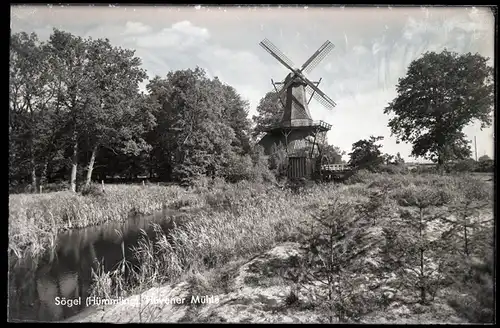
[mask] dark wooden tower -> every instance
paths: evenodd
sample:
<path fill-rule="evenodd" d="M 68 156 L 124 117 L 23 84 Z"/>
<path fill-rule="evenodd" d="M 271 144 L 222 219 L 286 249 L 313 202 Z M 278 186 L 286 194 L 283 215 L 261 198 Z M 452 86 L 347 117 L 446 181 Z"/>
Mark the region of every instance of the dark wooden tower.
<path fill-rule="evenodd" d="M 288 176 L 298 178 L 311 176 L 315 170 L 317 159 L 321 152 L 316 139 L 320 133 L 325 133 L 331 129 L 331 125 L 323 121 L 313 121 L 308 106 L 313 97 L 329 110 L 337 104 L 317 87 L 321 81 L 313 82 L 304 76 L 302 72 L 310 72 L 333 48 L 333 44 L 327 41 L 306 61 L 300 69 L 294 69 L 291 61 L 269 41 L 266 39 L 259 44 L 287 68 L 291 71 L 282 82 L 271 81 L 277 93 L 276 97 L 283 108 L 283 115 L 281 121 L 277 124 L 269 127 L 265 130 L 266 135 L 259 141 L 259 145 L 263 146 L 265 154 L 270 155 L 275 151 L 277 146 L 283 145 L 287 153 L 288 161 Z"/>

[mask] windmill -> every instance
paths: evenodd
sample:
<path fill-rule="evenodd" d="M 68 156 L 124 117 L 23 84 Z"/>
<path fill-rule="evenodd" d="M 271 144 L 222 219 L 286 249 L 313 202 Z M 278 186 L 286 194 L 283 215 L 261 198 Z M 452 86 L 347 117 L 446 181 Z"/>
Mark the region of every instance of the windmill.
<path fill-rule="evenodd" d="M 321 81 L 310 81 L 303 73 L 309 73 L 325 58 L 334 47 L 330 41 L 326 41 L 300 68 L 296 68 L 292 61 L 268 40 L 264 39 L 260 44 L 264 49 L 290 71 L 282 82 L 275 82 L 271 80 L 276 92 L 276 99 L 283 108 L 283 115 L 280 122 L 263 130 L 268 133 L 259 141 L 259 145 L 263 146 L 265 154 L 270 155 L 278 144 L 282 144 L 287 152 L 288 162 L 288 177 L 305 177 L 310 175 L 324 164 L 320 155 L 321 151 L 317 142 L 317 138 L 321 133 L 325 133 L 331 129 L 331 125 L 323 121 L 313 121 L 308 106 L 313 98 L 329 110 L 337 104 L 318 88 Z M 304 154 L 304 145 L 311 144 L 310 151 Z"/>

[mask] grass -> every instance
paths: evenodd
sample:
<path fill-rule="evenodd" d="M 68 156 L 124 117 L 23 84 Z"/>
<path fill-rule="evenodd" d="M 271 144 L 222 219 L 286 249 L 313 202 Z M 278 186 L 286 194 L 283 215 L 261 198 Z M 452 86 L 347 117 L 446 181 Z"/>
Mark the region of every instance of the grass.
<path fill-rule="evenodd" d="M 105 185 L 104 193 L 95 187 L 93 192 L 85 194 L 64 191 L 42 194 L 17 194 L 9 195 L 9 252 L 18 257 L 25 257 L 26 255 L 37 256 L 54 246 L 57 234 L 62 231 L 70 229 L 76 229 L 100 224 L 110 221 L 124 221 L 134 214 L 151 214 L 169 206 L 187 192 L 180 187 L 172 186 L 165 187 L 161 186 Z"/>
<path fill-rule="evenodd" d="M 355 206 L 365 204 L 377 194 L 387 196 L 381 201 L 394 211 L 399 207 L 398 200 L 408 198 L 413 189 L 424 186 L 444 202 L 452 202 L 463 186 L 477 183 L 477 178 L 464 176 L 416 175 L 371 174 L 362 172 L 352 177 L 346 184 L 319 184 L 306 187 L 300 192 L 244 181 L 232 185 L 219 180 L 211 182 L 202 179 L 194 187 L 183 189 L 173 186 L 106 186 L 106 192 L 100 196 L 73 194 L 64 192 L 36 195 L 10 195 L 9 248 L 21 255 L 27 252 L 38 253 L 49 247 L 56 231 L 102 223 L 109 220 L 125 220 L 131 212 L 148 214 L 166 207 L 177 209 L 189 207 L 199 209 L 189 213 L 189 219 L 182 222 L 169 232 L 168 239 L 157 225 L 157 237 L 151 240 L 144 236 L 135 250 L 140 265 L 131 269 L 124 262 L 113 272 L 96 272 L 93 294 L 97 296 L 125 296 L 138 293 L 152 287 L 179 281 L 201 281 L 200 273 L 206 278 L 201 285 L 204 292 L 220 292 L 228 289 L 228 274 L 216 274 L 229 265 L 263 252 L 284 241 L 301 241 L 300 229 L 311 216 L 329 205 L 333 194 L 341 194 L 343 199 Z M 126 278 L 122 273 L 125 267 L 133 273 Z M 493 189 L 484 183 L 480 185 L 489 190 L 490 194 Z"/>
<path fill-rule="evenodd" d="M 144 238 L 136 252 L 143 264 L 137 272 L 139 285 L 145 287 L 181 279 L 186 272 L 198 272 L 221 267 L 229 262 L 262 252 L 281 242 L 299 240 L 300 236 L 298 229 L 308 217 L 328 204 L 334 192 L 342 194 L 344 200 L 355 205 L 368 201 L 372 192 L 387 188 L 388 202 L 404 197 L 416 187 L 426 185 L 443 201 L 450 201 L 456 191 L 456 186 L 462 185 L 464 180 L 474 178 L 431 175 L 419 176 L 379 174 L 370 174 L 367 180 L 346 185 L 325 184 L 321 185 L 314 185 L 300 193 L 244 182 L 232 185 L 220 182 L 209 186 L 203 184 L 191 189 L 191 194 L 186 195 L 178 201 L 186 205 L 194 205 L 202 209 L 198 213 L 192 214 L 190 219 L 170 232 L 168 242 L 161 229 L 157 229 L 158 236 L 155 241 Z"/>

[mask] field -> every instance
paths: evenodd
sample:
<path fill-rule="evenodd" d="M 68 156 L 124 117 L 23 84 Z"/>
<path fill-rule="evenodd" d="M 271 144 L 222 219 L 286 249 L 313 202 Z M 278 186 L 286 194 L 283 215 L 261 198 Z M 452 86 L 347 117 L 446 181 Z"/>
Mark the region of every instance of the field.
<path fill-rule="evenodd" d="M 263 316 L 273 321 L 293 320 L 317 322 L 329 317 L 344 322 L 349 315 L 333 315 L 337 310 L 318 305 L 333 303 L 333 298 L 321 299 L 322 292 L 316 290 L 313 297 L 291 287 L 311 285 L 311 281 L 301 282 L 290 280 L 287 271 L 298 271 L 297 266 L 281 265 L 280 273 L 263 275 L 261 271 L 250 270 L 252 257 L 293 245 L 293 252 L 307 255 L 311 247 L 311 240 L 323 240 L 322 233 L 329 230 L 327 222 L 336 222 L 336 235 L 361 230 L 371 232 L 368 241 L 353 235 L 347 250 L 365 245 L 371 251 L 357 257 L 364 260 L 363 268 L 371 268 L 369 272 L 355 270 L 356 262 L 346 262 L 345 269 L 353 268 L 352 282 L 359 278 L 380 282 L 376 291 L 368 293 L 366 283 L 356 287 L 374 299 L 354 302 L 356 293 L 351 287 L 346 305 L 358 309 L 370 309 L 352 316 L 362 321 L 361 316 L 382 322 L 388 317 L 373 319 L 380 311 L 380 300 L 384 299 L 385 312 L 390 304 L 418 304 L 423 288 L 414 281 L 431 281 L 426 286 L 433 300 L 421 299 L 422 306 L 404 310 L 405 316 L 391 314 L 400 322 L 411 316 L 408 311 L 426 312 L 428 322 L 447 322 L 448 315 L 464 322 L 479 320 L 475 304 L 481 301 L 479 296 L 465 311 L 461 304 L 469 304 L 456 295 L 469 295 L 475 289 L 462 281 L 456 284 L 458 265 L 467 266 L 467 272 L 471 272 L 474 263 L 490 256 L 492 249 L 493 187 L 489 179 L 465 176 L 371 174 L 360 172 L 344 184 L 307 185 L 302 187 L 281 189 L 274 186 L 244 182 L 229 184 L 222 181 L 199 181 L 196 186 L 185 189 L 174 186 L 106 186 L 104 194 L 96 192 L 85 195 L 62 192 L 37 195 L 10 195 L 9 249 L 19 256 L 39 253 L 53 244 L 56 231 L 102 223 L 108 220 L 123 220 L 135 213 L 149 214 L 164 207 L 194 209 L 190 218 L 172 231 L 167 241 L 159 230 L 157 240 L 143 240 L 136 252 L 142 264 L 126 282 L 112 284 L 111 280 L 123 279 L 115 272 L 101 272 L 96 275 L 94 294 L 101 297 L 128 296 L 147 293 L 150 288 L 157 287 L 203 295 L 219 295 L 220 299 L 234 296 L 236 285 L 256 297 L 248 306 L 256 308 L 263 296 L 262 283 L 276 287 L 277 298 L 273 301 L 289 312 L 307 313 L 304 318 L 269 316 L 277 310 L 266 305 Z M 235 309 L 211 306 L 191 307 L 183 320 L 208 321 L 225 321 L 222 314 Z M 420 255 L 422 271 L 416 270 L 419 257 L 402 253 L 397 256 L 408 256 L 406 263 L 396 263 L 388 260 L 398 249 L 409 249 L 422 243 L 441 250 Z M 156 321 L 168 314 L 166 310 L 152 317 L 122 316 L 126 321 Z M 323 272 L 317 262 L 302 263 L 302 272 Z M 397 227 L 398 243 L 388 249 L 389 229 Z M 461 314 L 437 309 L 429 304 L 443 305 L 454 303 Z M 467 255 L 463 250 L 462 222 L 468 226 Z M 423 219 L 427 222 L 415 231 L 415 222 Z M 236 321 L 260 321 L 250 314 L 247 319 L 240 318 Z M 270 259 L 265 257 L 260 266 L 272 268 L 272 264 L 264 264 Z M 104 313 L 100 318 L 89 316 L 83 320 L 103 320 Z M 116 308 L 112 311 L 130 312 L 131 308 Z M 364 225 L 351 221 L 354 217 L 362 219 Z M 409 269 L 416 277 L 406 276 Z M 391 277 L 392 272 L 400 273 L 398 277 Z M 218 319 L 209 318 L 218 312 Z M 441 313 L 439 319 L 431 313 Z M 330 276 L 342 276 L 338 272 Z M 337 286 L 346 283 L 339 280 Z M 237 295 L 243 299 L 249 295 Z M 404 284 L 395 285 L 394 280 Z"/>

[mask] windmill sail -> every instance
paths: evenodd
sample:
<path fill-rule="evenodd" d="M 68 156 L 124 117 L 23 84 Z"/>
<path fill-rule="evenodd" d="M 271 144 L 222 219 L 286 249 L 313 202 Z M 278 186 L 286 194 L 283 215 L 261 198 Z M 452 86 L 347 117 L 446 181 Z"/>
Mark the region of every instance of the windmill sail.
<path fill-rule="evenodd" d="M 318 88 L 319 82 L 312 82 L 301 73 L 304 72 L 310 72 L 320 61 L 324 59 L 333 48 L 333 44 L 329 41 L 326 42 L 304 63 L 300 69 L 296 68 L 291 60 L 273 44 L 266 39 L 259 43 L 264 49 L 290 71 L 290 72 L 282 82 L 275 83 L 271 80 L 277 92 L 276 99 L 284 107 L 282 118 L 279 124 L 272 126 L 267 129 L 268 134 L 258 142 L 265 148 L 265 153 L 270 154 L 275 145 L 282 144 L 286 146 L 288 156 L 305 156 L 314 154 L 314 148 L 317 144 L 315 139 L 318 134 L 329 130 L 331 125 L 322 121 L 313 121 L 308 106 L 309 101 L 313 97 L 329 109 L 336 104 L 324 93 Z M 313 136 L 312 143 L 308 138 Z M 306 149 L 312 146 L 311 150 Z"/>

